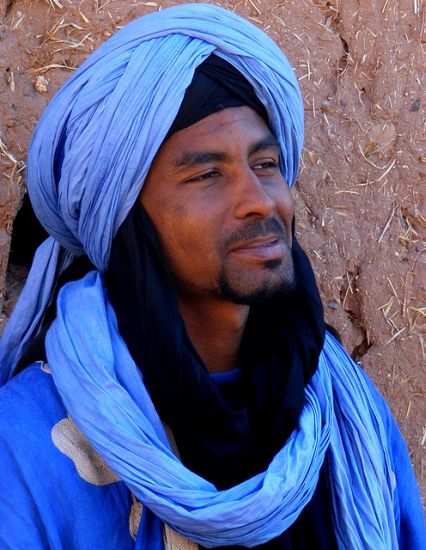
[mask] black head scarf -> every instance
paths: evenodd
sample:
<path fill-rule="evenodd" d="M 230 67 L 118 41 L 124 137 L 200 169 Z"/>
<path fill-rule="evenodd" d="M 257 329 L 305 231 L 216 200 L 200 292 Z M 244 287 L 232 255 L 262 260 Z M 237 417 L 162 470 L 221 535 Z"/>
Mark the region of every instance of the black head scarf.
<path fill-rule="evenodd" d="M 227 62 L 215 55 L 210 55 L 203 63 L 196 68 L 193 79 L 186 91 L 181 105 L 165 139 L 167 140 L 171 135 L 192 125 L 206 117 L 225 108 L 244 106 L 250 107 L 262 117 L 268 125 L 268 116 L 265 108 L 258 98 L 249 82 L 242 76 L 240 72 Z"/>
<path fill-rule="evenodd" d="M 241 348 L 242 373 L 239 385 L 239 404 L 230 405 L 220 393 L 190 340 L 179 312 L 177 296 L 173 281 L 163 257 L 155 229 L 142 205 L 137 202 L 119 230 L 112 247 L 109 267 L 105 279 L 109 298 L 117 314 L 119 330 L 143 375 L 145 383 L 162 420 L 172 428 L 183 464 L 222 488 L 235 484 L 264 469 L 295 427 L 304 403 L 304 388 L 316 370 L 324 336 L 323 312 L 314 277 L 308 259 L 293 237 L 292 252 L 297 282 L 296 288 L 286 296 L 251 308 Z M 246 79 L 225 61 L 212 56 L 198 68 L 169 134 L 180 130 L 223 108 L 244 105 L 252 107 L 267 121 L 266 111 Z"/>

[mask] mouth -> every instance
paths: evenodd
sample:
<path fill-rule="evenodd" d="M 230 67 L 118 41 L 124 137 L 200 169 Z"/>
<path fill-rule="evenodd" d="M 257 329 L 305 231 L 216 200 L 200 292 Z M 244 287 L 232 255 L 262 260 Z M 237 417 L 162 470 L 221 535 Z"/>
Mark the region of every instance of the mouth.
<path fill-rule="evenodd" d="M 286 246 L 282 236 L 273 235 L 269 235 L 238 243 L 236 246 L 232 247 L 231 252 L 241 256 L 248 257 L 262 261 L 279 260 L 283 258 L 286 250 Z"/>

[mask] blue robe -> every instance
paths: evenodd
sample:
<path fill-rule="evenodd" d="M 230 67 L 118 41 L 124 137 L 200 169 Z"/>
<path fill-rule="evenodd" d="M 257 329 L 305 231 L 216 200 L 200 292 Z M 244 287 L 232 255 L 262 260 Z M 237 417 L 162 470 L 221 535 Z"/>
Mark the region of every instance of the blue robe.
<path fill-rule="evenodd" d="M 0 448 L 1 458 L 0 481 L 0 546 L 1 550 L 78 549 L 125 550 L 136 547 L 130 531 L 135 511 L 131 493 L 123 482 L 119 481 L 98 455 L 89 454 L 84 437 L 69 418 L 46 366 L 40 362 L 25 369 L 0 390 Z M 379 408 L 387 431 L 396 486 L 395 515 L 400 549 L 407 550 L 426 548 L 423 513 L 416 481 L 404 442 L 386 403 L 370 382 L 371 394 Z"/>

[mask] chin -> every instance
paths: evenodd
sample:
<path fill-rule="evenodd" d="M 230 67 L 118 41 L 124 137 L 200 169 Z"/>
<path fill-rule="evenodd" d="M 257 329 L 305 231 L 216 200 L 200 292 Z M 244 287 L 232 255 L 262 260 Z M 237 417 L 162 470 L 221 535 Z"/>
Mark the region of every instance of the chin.
<path fill-rule="evenodd" d="M 259 282 L 243 276 L 238 277 L 227 274 L 225 270 L 221 273 L 219 281 L 219 289 L 221 297 L 236 304 L 243 305 L 248 305 L 263 304 L 275 298 L 286 295 L 293 291 L 296 285 L 293 265 L 285 270 L 283 268 L 279 269 L 275 261 L 268 262 L 276 265 L 265 265 L 263 268 L 270 271 L 264 275 Z"/>

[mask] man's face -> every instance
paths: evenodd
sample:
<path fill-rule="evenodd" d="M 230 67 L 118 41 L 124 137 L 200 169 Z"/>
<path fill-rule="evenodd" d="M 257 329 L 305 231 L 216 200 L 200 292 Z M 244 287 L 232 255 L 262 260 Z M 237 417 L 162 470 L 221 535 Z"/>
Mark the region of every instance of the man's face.
<path fill-rule="evenodd" d="M 158 233 L 162 249 L 180 296 L 187 299 L 212 297 L 247 305 L 286 291 L 292 287 L 294 276 L 291 252 L 291 225 L 294 213 L 294 202 L 288 187 L 279 169 L 279 150 L 275 139 L 261 117 L 249 107 L 236 107 L 222 110 L 171 136 L 163 145 L 156 156 L 142 190 L 140 198 Z"/>

